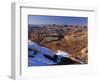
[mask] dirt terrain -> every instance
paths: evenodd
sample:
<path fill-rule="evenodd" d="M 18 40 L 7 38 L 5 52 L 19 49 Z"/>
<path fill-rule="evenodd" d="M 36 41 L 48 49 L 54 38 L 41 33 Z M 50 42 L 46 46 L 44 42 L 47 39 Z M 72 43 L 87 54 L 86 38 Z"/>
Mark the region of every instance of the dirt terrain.
<path fill-rule="evenodd" d="M 45 27 L 43 26 L 39 28 L 39 26 L 37 32 L 36 30 L 31 28 L 31 32 L 30 30 L 29 33 L 28 39 L 30 39 L 38 44 L 48 48 L 56 52 L 58 51 L 56 50 L 62 50 L 67 52 L 73 57 L 79 60 L 82 60 L 86 65 L 88 62 L 88 40 L 87 42 L 88 38 L 88 31 L 87 26 L 81 26 L 65 25 L 46 25 Z"/>

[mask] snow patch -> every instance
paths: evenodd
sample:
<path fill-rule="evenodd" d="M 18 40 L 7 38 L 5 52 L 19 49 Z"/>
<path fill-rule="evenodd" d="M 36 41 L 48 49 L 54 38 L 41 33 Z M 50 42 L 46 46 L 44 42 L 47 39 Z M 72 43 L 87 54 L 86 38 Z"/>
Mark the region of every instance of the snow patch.
<path fill-rule="evenodd" d="M 66 52 L 59 50 L 57 50 L 56 55 L 61 55 L 61 56 L 69 58 L 70 56 L 70 54 Z"/>

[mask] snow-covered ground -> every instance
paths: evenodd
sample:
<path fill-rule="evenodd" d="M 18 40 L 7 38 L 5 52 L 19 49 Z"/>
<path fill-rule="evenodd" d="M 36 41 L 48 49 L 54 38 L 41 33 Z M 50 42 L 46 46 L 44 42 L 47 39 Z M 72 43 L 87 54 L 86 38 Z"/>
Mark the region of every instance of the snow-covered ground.
<path fill-rule="evenodd" d="M 59 50 L 57 50 L 56 55 L 61 55 L 61 56 L 69 58 L 70 56 L 70 54 L 66 52 Z"/>

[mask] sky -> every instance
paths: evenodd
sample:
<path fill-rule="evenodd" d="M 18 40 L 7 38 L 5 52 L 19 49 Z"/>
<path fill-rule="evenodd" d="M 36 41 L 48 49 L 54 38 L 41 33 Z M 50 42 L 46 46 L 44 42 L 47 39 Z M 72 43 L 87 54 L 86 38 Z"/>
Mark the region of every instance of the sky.
<path fill-rule="evenodd" d="M 38 25 L 43 24 L 57 24 L 64 25 L 62 24 L 71 25 L 87 25 L 88 23 L 88 18 L 86 17 L 77 17 L 63 16 L 53 16 L 39 15 L 29 15 L 28 18 L 28 24 L 36 24 L 36 25 L 40 24 Z"/>

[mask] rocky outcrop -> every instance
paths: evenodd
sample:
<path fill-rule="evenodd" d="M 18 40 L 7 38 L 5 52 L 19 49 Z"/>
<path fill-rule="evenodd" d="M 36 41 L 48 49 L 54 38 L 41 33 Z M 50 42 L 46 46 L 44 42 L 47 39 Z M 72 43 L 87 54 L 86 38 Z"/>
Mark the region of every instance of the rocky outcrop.
<path fill-rule="evenodd" d="M 88 43 L 88 35 L 87 26 L 71 26 L 67 25 L 69 26 L 64 25 L 66 26 L 62 25 L 64 26 L 51 25 L 47 25 L 44 27 L 40 27 L 42 28 L 41 31 L 41 34 L 40 31 L 35 31 L 34 29 L 35 33 L 32 30 L 32 33 L 29 33 L 29 37 L 30 35 L 29 39 L 33 41 L 39 45 L 44 46 L 44 47 L 49 49 L 55 52 L 57 52 L 57 50 L 61 50 L 65 52 L 68 52 L 72 57 L 72 59 L 79 59 L 77 60 L 81 61 L 86 64 L 87 62 L 88 64 L 88 51 L 87 47 Z M 44 30 L 42 30 L 42 29 L 46 29 Z M 39 30 L 39 27 L 38 28 Z"/>
<path fill-rule="evenodd" d="M 87 47 L 86 47 L 82 49 L 80 53 L 80 57 L 84 63 L 88 63 L 88 51 Z"/>

